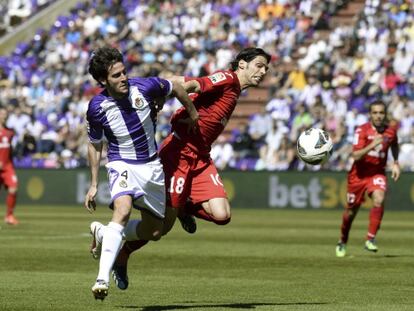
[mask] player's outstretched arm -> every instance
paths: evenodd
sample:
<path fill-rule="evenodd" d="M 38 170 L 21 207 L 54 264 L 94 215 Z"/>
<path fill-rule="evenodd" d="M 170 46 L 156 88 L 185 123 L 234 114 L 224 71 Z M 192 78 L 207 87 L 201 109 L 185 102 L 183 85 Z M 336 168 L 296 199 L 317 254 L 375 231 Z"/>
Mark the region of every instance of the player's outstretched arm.
<path fill-rule="evenodd" d="M 401 172 L 400 167 L 398 161 L 399 151 L 399 147 L 398 143 L 395 143 L 391 145 L 391 151 L 394 161 L 393 165 L 392 163 L 391 174 L 391 178 L 395 181 L 397 181 L 399 179 Z"/>
<path fill-rule="evenodd" d="M 179 83 L 184 89 L 187 93 L 199 93 L 201 92 L 201 88 L 200 83 L 196 80 L 190 80 L 186 81 L 184 76 L 174 76 L 168 79 L 173 83 L 175 82 Z"/>
<path fill-rule="evenodd" d="M 93 143 L 89 142 L 88 145 L 88 158 L 90 167 L 91 175 L 91 181 L 89 189 L 85 197 L 84 206 L 88 211 L 92 213 L 96 208 L 96 204 L 95 199 L 97 192 L 98 184 L 99 166 L 101 158 L 102 152 L 103 143 L 101 142 L 97 143 Z"/>

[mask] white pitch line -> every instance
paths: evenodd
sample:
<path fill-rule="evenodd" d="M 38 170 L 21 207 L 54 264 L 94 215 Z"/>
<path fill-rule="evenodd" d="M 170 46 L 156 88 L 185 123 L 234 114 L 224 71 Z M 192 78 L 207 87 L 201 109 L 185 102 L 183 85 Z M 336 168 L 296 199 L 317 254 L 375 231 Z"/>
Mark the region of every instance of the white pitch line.
<path fill-rule="evenodd" d="M 36 240 L 65 240 L 77 238 L 82 237 L 82 238 L 92 236 L 88 233 L 79 233 L 81 234 L 70 235 L 66 235 L 46 236 L 40 236 L 36 237 Z M 0 236 L 0 240 L 21 240 L 25 239 L 29 240 L 32 239 L 27 236 Z"/>

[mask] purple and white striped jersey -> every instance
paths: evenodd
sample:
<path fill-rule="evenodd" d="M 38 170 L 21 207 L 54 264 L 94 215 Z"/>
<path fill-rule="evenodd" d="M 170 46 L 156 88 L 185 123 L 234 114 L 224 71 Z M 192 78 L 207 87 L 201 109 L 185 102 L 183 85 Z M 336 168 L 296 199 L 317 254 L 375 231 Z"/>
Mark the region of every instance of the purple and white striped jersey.
<path fill-rule="evenodd" d="M 104 136 L 108 142 L 108 162 L 120 160 L 130 163 L 146 163 L 154 159 L 157 154 L 157 146 L 155 140 L 155 132 L 156 120 L 154 111 L 154 99 L 167 96 L 172 92 L 172 85 L 170 81 L 156 77 L 142 78 L 129 78 L 129 93 L 127 98 L 121 100 L 117 100 L 110 97 L 106 90 L 93 97 L 89 103 L 87 114 L 87 129 L 90 142 L 94 143 L 98 143 L 103 140 Z"/>

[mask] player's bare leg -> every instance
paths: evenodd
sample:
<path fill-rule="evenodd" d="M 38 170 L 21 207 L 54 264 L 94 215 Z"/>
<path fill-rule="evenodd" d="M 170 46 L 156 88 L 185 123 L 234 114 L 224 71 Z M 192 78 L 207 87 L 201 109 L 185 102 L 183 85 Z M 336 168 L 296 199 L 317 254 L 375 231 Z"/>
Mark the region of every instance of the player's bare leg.
<path fill-rule="evenodd" d="M 370 211 L 369 220 L 369 224 L 368 231 L 365 243 L 365 249 L 372 252 L 378 252 L 378 247 L 375 239 L 378 231 L 380 227 L 384 212 L 384 208 L 383 205 L 385 197 L 385 192 L 381 190 L 375 190 L 372 194 L 373 206 Z"/>
<path fill-rule="evenodd" d="M 14 210 L 16 205 L 17 192 L 17 188 L 9 188 L 7 193 L 6 200 L 6 204 L 7 210 L 6 215 L 4 219 L 5 223 L 11 225 L 18 225 L 19 223 L 18 219 L 16 218 L 14 214 Z"/>
<path fill-rule="evenodd" d="M 102 242 L 104 227 L 105 227 L 102 223 L 95 221 L 90 224 L 90 233 L 92 236 L 92 242 L 90 248 L 90 254 L 91 252 L 93 258 L 97 260 L 100 258 L 101 254 L 102 246 Z"/>
<path fill-rule="evenodd" d="M 354 207 L 349 207 L 345 209 L 342 216 L 341 235 L 340 239 L 337 244 L 336 249 L 336 256 L 339 257 L 345 257 L 346 253 L 346 245 L 349 237 L 349 233 L 353 222 L 359 210 L 359 206 L 352 206 Z"/>
<path fill-rule="evenodd" d="M 125 226 L 128 221 L 131 212 L 132 204 L 132 198 L 128 195 L 122 195 L 114 200 L 114 209 L 111 221 L 104 229 L 102 241 L 102 250 L 99 265 L 99 270 L 96 282 L 91 288 L 95 299 L 99 299 L 103 300 L 108 294 L 110 274 L 111 271 L 122 244 L 122 238 Z"/>
<path fill-rule="evenodd" d="M 115 262 L 113 266 L 112 276 L 117 287 L 122 290 L 126 290 L 129 285 L 129 280 L 127 272 L 127 267 L 130 254 L 135 251 L 139 249 L 148 243 L 148 240 L 139 240 L 135 241 L 126 241 L 121 249 Z"/>
<path fill-rule="evenodd" d="M 138 240 L 125 241 L 125 242 L 120 251 L 113 266 L 112 276 L 118 288 L 125 291 L 129 285 L 129 280 L 127 270 L 128 261 L 130 256 L 134 251 L 138 250 L 147 244 L 151 240 L 155 241 L 160 239 L 162 234 L 164 235 L 171 230 L 175 220 L 176 214 L 176 209 L 166 208 L 165 216 L 165 220 L 158 219 L 151 214 L 144 211 L 141 212 L 142 217 L 142 221 L 137 224 L 136 231 L 136 237 Z"/>
<path fill-rule="evenodd" d="M 184 210 L 185 212 L 180 211 L 178 217 L 182 225 L 183 229 L 190 233 L 195 233 L 196 225 L 194 217 L 189 218 L 188 216 L 194 216 L 219 225 L 225 225 L 229 223 L 231 219 L 230 204 L 226 198 L 214 198 L 207 201 L 201 203 L 195 204 L 189 201 L 187 202 Z"/>

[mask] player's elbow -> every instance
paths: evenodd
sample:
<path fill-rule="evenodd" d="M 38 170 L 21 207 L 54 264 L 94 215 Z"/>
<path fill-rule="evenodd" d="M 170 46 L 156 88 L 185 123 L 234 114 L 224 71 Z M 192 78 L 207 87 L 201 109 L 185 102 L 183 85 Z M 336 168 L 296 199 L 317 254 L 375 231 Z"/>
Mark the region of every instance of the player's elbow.
<path fill-rule="evenodd" d="M 185 83 L 185 78 L 182 76 L 173 76 L 168 78 L 173 84 L 176 83 L 182 84 L 181 85 Z"/>
<path fill-rule="evenodd" d="M 202 90 L 201 89 L 199 82 L 195 80 L 189 80 L 183 84 L 183 86 L 187 93 L 198 93 Z"/>
<path fill-rule="evenodd" d="M 351 158 L 355 161 L 356 161 L 360 160 L 362 156 L 358 153 L 354 152 L 351 153 Z"/>

